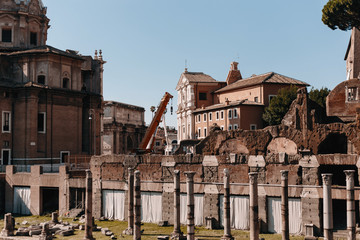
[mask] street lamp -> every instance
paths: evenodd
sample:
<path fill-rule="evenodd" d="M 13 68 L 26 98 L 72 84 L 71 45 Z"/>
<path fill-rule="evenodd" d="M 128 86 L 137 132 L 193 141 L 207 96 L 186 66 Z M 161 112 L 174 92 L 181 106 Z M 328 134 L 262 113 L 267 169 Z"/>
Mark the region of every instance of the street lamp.
<path fill-rule="evenodd" d="M 89 117 L 90 123 L 91 125 L 91 121 L 94 117 L 94 121 L 93 125 L 94 131 L 93 144 L 94 154 L 92 155 L 96 155 L 96 119 L 95 110 L 93 109 L 89 109 Z M 91 132 L 90 134 L 90 143 L 91 141 Z"/>

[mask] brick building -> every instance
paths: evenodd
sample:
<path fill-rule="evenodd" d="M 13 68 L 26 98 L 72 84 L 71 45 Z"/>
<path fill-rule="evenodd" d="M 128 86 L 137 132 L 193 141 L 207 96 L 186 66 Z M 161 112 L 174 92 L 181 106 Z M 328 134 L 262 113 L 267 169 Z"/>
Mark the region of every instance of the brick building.
<path fill-rule="evenodd" d="M 251 130 L 255 130 L 263 127 L 262 115 L 265 107 L 269 105 L 271 98 L 275 96 L 280 89 L 292 85 L 301 86 L 309 86 L 304 82 L 272 72 L 259 75 L 253 75 L 249 78 L 243 79 L 236 62 L 232 62 L 230 71 L 225 82 L 217 81 L 208 75 L 201 73 L 197 73 L 185 71 L 181 76 L 176 89 L 178 92 L 178 104 L 177 117 L 179 133 L 178 134 L 178 141 L 189 139 L 205 138 L 209 133 L 210 127 L 216 124 L 223 130 L 234 130 L 238 129 Z"/>
<path fill-rule="evenodd" d="M 145 109 L 141 107 L 123 103 L 111 101 L 104 101 L 104 113 L 103 124 L 104 128 L 103 139 L 103 154 L 126 154 L 130 153 L 139 146 L 141 141 L 144 136 L 146 129 L 145 125 L 144 116 Z"/>
<path fill-rule="evenodd" d="M 0 2 L 0 96 L 1 130 L 0 137 L 1 165 L 13 164 L 56 163 L 63 161 L 66 155 L 100 154 L 101 139 L 100 134 L 101 128 L 103 65 L 102 55 L 88 56 L 83 56 L 72 50 L 62 51 L 46 44 L 49 20 L 46 16 L 46 9 L 41 0 L 31 0 L 25 1 L 9 0 Z"/>

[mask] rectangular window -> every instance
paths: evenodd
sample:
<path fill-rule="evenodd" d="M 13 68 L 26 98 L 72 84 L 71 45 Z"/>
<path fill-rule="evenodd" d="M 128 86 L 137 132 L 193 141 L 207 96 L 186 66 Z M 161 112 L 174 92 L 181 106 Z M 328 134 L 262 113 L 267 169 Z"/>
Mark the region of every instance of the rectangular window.
<path fill-rule="evenodd" d="M 199 113 L 198 118 L 198 122 L 201 122 L 201 115 Z"/>
<path fill-rule="evenodd" d="M 221 120 L 225 119 L 224 118 L 224 111 L 221 111 L 220 114 Z"/>
<path fill-rule="evenodd" d="M 232 109 L 228 110 L 228 119 L 232 119 L 232 110 L 230 110 Z"/>
<path fill-rule="evenodd" d="M 45 133 L 46 131 L 46 113 L 42 112 L 40 113 L 38 113 L 38 132 L 41 133 Z"/>
<path fill-rule="evenodd" d="M 199 100 L 207 100 L 207 96 L 206 92 L 200 92 L 199 95 Z"/>
<path fill-rule="evenodd" d="M 70 155 L 70 151 L 61 151 L 60 153 L 60 157 L 61 163 L 69 162 L 68 159 L 68 158 Z"/>
<path fill-rule="evenodd" d="M 2 42 L 12 42 L 12 30 L 10 29 L 2 29 Z"/>
<path fill-rule="evenodd" d="M 204 128 L 204 137 L 208 136 L 207 135 L 207 128 Z"/>
<path fill-rule="evenodd" d="M 358 100 L 357 87 L 351 87 L 347 88 L 347 101 L 354 101 Z"/>
<path fill-rule="evenodd" d="M 236 130 L 238 129 L 238 125 L 236 124 L 235 123 L 233 127 L 235 131 Z"/>
<path fill-rule="evenodd" d="M 156 141 L 155 144 L 156 146 L 160 146 L 160 142 L 158 141 Z"/>
<path fill-rule="evenodd" d="M 11 163 L 11 150 L 9 149 L 2 149 L 2 157 L 1 159 L 2 165 L 10 165 Z"/>
<path fill-rule="evenodd" d="M 35 32 L 31 32 L 30 35 L 30 44 L 36 46 L 37 46 L 37 33 Z"/>
<path fill-rule="evenodd" d="M 201 128 L 198 128 L 198 138 L 202 137 L 201 136 Z"/>
<path fill-rule="evenodd" d="M 209 116 L 209 121 L 212 121 L 212 113 L 210 111 Z"/>
<path fill-rule="evenodd" d="M 258 97 L 254 97 L 254 102 L 258 102 Z"/>
<path fill-rule="evenodd" d="M 37 81 L 39 84 L 45 84 L 45 76 L 43 75 L 39 75 Z"/>
<path fill-rule="evenodd" d="M 267 96 L 269 97 L 269 104 L 270 104 L 272 99 L 277 96 L 275 95 L 271 95 Z"/>
<path fill-rule="evenodd" d="M 228 130 L 232 130 L 232 125 L 229 125 L 228 128 Z"/>
<path fill-rule="evenodd" d="M 217 111 L 216 114 L 216 120 L 219 120 L 219 111 Z"/>
<path fill-rule="evenodd" d="M 205 113 L 204 112 L 203 117 L 204 122 L 208 121 L 207 120 L 207 114 Z"/>
<path fill-rule="evenodd" d="M 250 130 L 256 130 L 257 129 L 257 125 L 255 124 L 250 124 Z"/>
<path fill-rule="evenodd" d="M 233 118 L 238 118 L 237 109 L 235 109 L 237 108 L 233 109 Z"/>
<path fill-rule="evenodd" d="M 5 133 L 10 133 L 11 131 L 11 112 L 5 111 L 3 112 L 2 113 L 2 132 Z"/>

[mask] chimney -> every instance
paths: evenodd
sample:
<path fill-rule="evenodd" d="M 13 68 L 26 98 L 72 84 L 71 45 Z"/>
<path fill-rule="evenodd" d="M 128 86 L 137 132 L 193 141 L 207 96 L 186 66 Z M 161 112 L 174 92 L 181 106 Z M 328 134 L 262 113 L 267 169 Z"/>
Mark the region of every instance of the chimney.
<path fill-rule="evenodd" d="M 229 85 L 241 79 L 242 79 L 242 77 L 240 71 L 238 69 L 238 63 L 236 62 L 232 62 L 231 65 L 231 67 L 228 75 L 226 80 L 227 84 L 228 85 Z"/>

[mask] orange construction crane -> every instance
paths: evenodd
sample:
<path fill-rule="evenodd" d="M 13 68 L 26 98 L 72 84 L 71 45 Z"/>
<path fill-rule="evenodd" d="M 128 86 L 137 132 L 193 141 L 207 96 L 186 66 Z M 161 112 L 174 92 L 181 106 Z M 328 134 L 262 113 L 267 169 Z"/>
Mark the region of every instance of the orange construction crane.
<path fill-rule="evenodd" d="M 173 96 L 169 93 L 167 91 L 161 100 L 157 110 L 153 119 L 145 134 L 144 138 L 140 144 L 137 152 L 149 152 L 152 150 L 153 144 L 150 142 L 159 125 L 162 117 L 166 109 L 166 107 L 171 98 L 173 98 Z M 150 148 L 146 149 L 149 144 L 150 143 Z"/>

